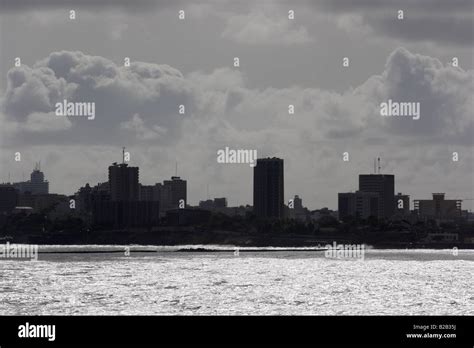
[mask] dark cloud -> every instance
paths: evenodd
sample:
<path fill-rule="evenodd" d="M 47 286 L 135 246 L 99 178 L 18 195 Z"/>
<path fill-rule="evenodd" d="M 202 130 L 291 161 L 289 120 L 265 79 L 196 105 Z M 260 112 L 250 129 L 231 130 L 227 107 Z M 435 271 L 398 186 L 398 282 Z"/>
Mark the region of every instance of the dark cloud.
<path fill-rule="evenodd" d="M 145 11 L 157 8 L 158 7 L 171 7 L 176 6 L 181 0 L 100 0 L 43 0 L 39 1 L 35 0 L 0 0 L 0 9 L 3 11 L 16 11 L 45 9 L 66 8 L 76 9 L 76 8 L 93 11 L 103 9 L 118 9 L 130 11 Z"/>

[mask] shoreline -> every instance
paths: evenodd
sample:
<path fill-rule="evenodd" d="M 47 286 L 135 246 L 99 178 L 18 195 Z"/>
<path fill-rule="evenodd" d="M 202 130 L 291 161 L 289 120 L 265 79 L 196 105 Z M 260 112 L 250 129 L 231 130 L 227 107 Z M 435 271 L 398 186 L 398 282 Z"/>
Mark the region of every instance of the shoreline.
<path fill-rule="evenodd" d="M 41 248 L 64 247 L 73 247 L 82 248 L 86 247 L 123 248 L 129 248 L 129 252 L 154 253 L 162 251 L 189 253 L 210 252 L 234 252 L 237 250 L 243 252 L 319 252 L 328 250 L 327 245 L 331 245 L 331 243 L 312 245 L 291 246 L 275 245 L 244 245 L 226 244 L 210 243 L 206 244 L 202 243 L 190 244 L 191 243 L 175 244 L 139 244 L 133 243 L 129 244 L 115 243 L 102 243 L 98 244 L 92 243 L 74 243 L 70 244 L 58 243 L 31 243 L 8 241 L 8 245 L 36 245 Z M 458 244 L 444 244 L 439 243 L 427 244 L 428 243 L 406 245 L 396 244 L 373 245 L 360 243 L 365 246 L 365 250 L 449 250 L 456 248 L 459 250 L 474 250 L 474 245 L 462 243 Z M 56 250 L 38 251 L 39 253 L 46 254 L 75 253 L 122 253 L 123 249 L 113 249 L 109 250 L 70 250 L 66 251 Z M 172 249 L 177 248 L 174 250 L 143 249 L 146 248 L 156 248 L 161 247 Z M 347 243 L 337 243 L 340 245 L 354 245 L 359 243 Z M 5 243 L 0 243 L 0 247 L 7 244 Z"/>

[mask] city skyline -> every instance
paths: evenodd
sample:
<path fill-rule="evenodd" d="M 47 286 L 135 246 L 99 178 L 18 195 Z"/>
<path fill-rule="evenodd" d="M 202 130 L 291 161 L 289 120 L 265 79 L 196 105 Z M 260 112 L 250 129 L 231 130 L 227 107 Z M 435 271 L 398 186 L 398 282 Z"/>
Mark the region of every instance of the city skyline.
<path fill-rule="evenodd" d="M 188 190 L 187 185 L 188 179 L 184 180 L 177 176 L 171 176 L 169 180 L 164 179 L 163 184 L 158 181 L 148 184 L 140 183 L 139 168 L 124 162 L 120 163 L 114 162 L 108 166 L 109 178 L 103 181 L 94 183 L 84 182 L 71 194 L 66 194 L 58 192 L 47 192 L 51 194 L 62 194 L 66 196 L 76 196 L 87 184 L 91 188 L 115 182 L 119 171 L 128 171 L 132 170 L 136 173 L 130 178 L 131 182 L 136 181 L 138 185 L 133 191 L 135 193 L 130 193 L 131 188 L 124 188 L 122 184 L 117 183 L 115 189 L 109 188 L 112 200 L 144 200 L 173 201 L 178 208 L 180 197 L 184 197 L 184 202 L 185 206 L 196 207 L 200 207 L 202 203 L 223 199 L 226 201 L 225 206 L 228 207 L 227 203 L 231 197 L 225 195 L 212 197 L 209 193 L 204 197 L 199 198 L 196 204 L 187 201 L 187 194 Z M 379 172 L 374 167 L 374 173 L 362 174 L 358 173 L 359 188 L 352 188 L 348 190 L 335 192 L 337 199 L 337 204 L 335 208 L 326 206 L 310 206 L 304 203 L 304 194 L 298 193 L 288 193 L 287 198 L 284 194 L 285 181 L 282 174 L 281 178 L 282 182 L 276 185 L 282 185 L 283 205 L 288 208 L 289 201 L 298 200 L 304 204 L 301 208 L 309 208 L 310 212 L 325 208 L 340 212 L 341 202 L 341 197 L 348 197 L 349 194 L 355 196 L 364 194 L 369 200 L 372 194 L 378 194 L 383 198 L 386 189 L 382 189 L 385 184 L 380 188 L 377 177 L 381 178 L 388 177 L 391 181 L 388 191 L 390 196 L 385 198 L 385 202 L 377 200 L 376 205 L 378 206 L 376 210 L 380 212 L 378 218 L 386 218 L 391 216 L 397 211 L 404 210 L 407 208 L 396 209 L 397 198 L 403 200 L 404 204 L 408 199 L 408 211 L 416 210 L 415 201 L 427 201 L 430 195 L 445 195 L 446 192 L 441 193 L 433 191 L 426 195 L 421 197 L 415 197 L 409 192 L 399 192 L 395 190 L 395 175 L 391 174 L 383 174 Z M 184 191 L 179 190 L 180 193 L 175 197 L 171 192 L 165 194 L 166 198 L 163 197 L 159 192 L 156 198 L 154 192 L 146 192 L 147 198 L 141 197 L 141 193 L 148 189 L 157 187 L 159 191 L 164 189 L 167 191 L 166 186 L 174 183 L 175 180 L 184 181 Z M 257 165 L 253 169 L 254 175 L 252 189 L 254 193 L 252 200 L 254 203 L 259 191 L 255 191 L 256 185 L 264 179 L 256 179 Z M 462 197 L 456 197 L 447 192 L 447 196 L 455 201 L 462 201 L 462 209 L 472 212 L 466 205 L 466 199 Z M 283 163 L 284 159 L 266 157 L 268 158 L 258 158 L 257 162 L 264 163 L 273 160 L 277 160 Z M 19 189 L 19 185 L 25 182 L 5 181 L 0 185 L 10 185 Z M 45 183 L 50 184 L 43 172 L 39 170 L 37 164 L 31 175 L 39 171 Z M 262 213 L 256 215 L 267 216 L 283 217 L 284 213 Z M 387 204 L 387 200 L 393 204 L 393 208 L 389 208 L 388 212 L 384 211 L 383 205 Z M 116 191 L 126 191 L 128 199 L 120 198 L 123 194 L 111 193 Z M 168 203 L 162 208 L 166 210 L 173 209 Z M 247 206 L 254 207 L 254 204 L 249 203 L 234 206 Z M 373 210 L 369 205 L 366 209 Z M 275 193 L 281 190 L 275 188 Z M 467 204 L 472 199 L 467 198 Z M 280 169 L 284 172 L 283 164 Z M 265 211 L 270 208 L 264 208 Z"/>
<path fill-rule="evenodd" d="M 474 195 L 473 111 L 474 77 L 472 54 L 473 41 L 472 5 L 464 1 L 429 6 L 408 1 L 381 1 L 369 6 L 322 0 L 309 2 L 267 1 L 253 3 L 211 0 L 169 3 L 139 0 L 132 11 L 124 1 L 117 7 L 108 2 L 101 5 L 77 2 L 75 20 L 69 18 L 69 6 L 54 0 L 39 11 L 26 0 L 3 3 L 0 18 L 2 60 L 0 67 L 0 179 L 6 180 L 9 172 L 18 179 L 40 158 L 47 171 L 51 191 L 70 194 L 84 182 L 96 183 L 106 181 L 99 166 L 121 161 L 120 149 L 125 145 L 131 154 L 131 163 L 141 168 L 143 184 L 152 184 L 159 178 L 171 178 L 178 161 L 178 175 L 189 179 L 188 201 L 194 204 L 207 195 L 207 185 L 212 196 L 227 196 L 232 207 L 252 203 L 252 170 L 248 165 L 217 162 L 217 151 L 228 148 L 255 150 L 260 158 L 276 156 L 285 159 L 285 191 L 302 195 L 307 206 L 337 207 L 337 192 L 346 192 L 356 187 L 358 173 L 372 173 L 372 158 L 382 158 L 382 172 L 397 175 L 396 192 L 409 192 L 414 197 L 428 197 L 439 186 L 452 197 L 473 199 Z M 380 105 L 387 102 L 391 109 L 398 102 L 413 103 L 417 117 L 395 117 L 381 114 Z M 85 103 L 79 114 L 93 112 L 88 117 L 64 116 L 67 112 L 56 114 L 58 102 L 64 110 L 69 102 Z M 474 201 L 465 201 L 465 207 L 474 211 Z M 405 11 L 404 20 L 397 19 L 400 7 Z M 14 162 L 16 152 L 22 153 L 22 162 Z M 185 10 L 185 19 L 179 19 L 179 10 Z M 289 19 L 289 11 L 294 11 L 294 19 Z"/>

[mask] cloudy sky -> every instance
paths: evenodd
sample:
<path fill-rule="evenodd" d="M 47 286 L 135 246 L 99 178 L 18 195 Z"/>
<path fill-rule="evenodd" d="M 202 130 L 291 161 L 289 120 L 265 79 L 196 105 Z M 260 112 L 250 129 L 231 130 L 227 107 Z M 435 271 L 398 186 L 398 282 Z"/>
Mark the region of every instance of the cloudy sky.
<path fill-rule="evenodd" d="M 474 198 L 473 160 L 474 60 L 474 0 L 359 0 L 282 1 L 212 0 L 203 1 L 99 0 L 67 1 L 0 0 L 0 181 L 19 180 L 28 176 L 35 163 L 40 160 L 52 192 L 71 194 L 84 184 L 107 181 L 107 165 L 121 159 L 122 145 L 131 153 L 131 164 L 140 166 L 140 181 L 145 184 L 160 182 L 174 174 L 177 161 L 179 175 L 188 181 L 188 200 L 191 205 L 206 197 L 208 184 L 211 197 L 227 196 L 230 205 L 252 204 L 252 169 L 247 164 L 218 164 L 216 158 L 218 149 L 257 149 L 259 157 L 276 156 L 285 159 L 285 200 L 299 194 L 308 208 L 337 207 L 337 192 L 356 191 L 359 173 L 373 173 L 373 157 L 381 157 L 382 172 L 396 175 L 396 191 L 408 194 L 414 199 L 430 198 L 432 192 L 446 192 L 448 198 Z M 55 103 L 64 100 L 96 103 L 96 119 L 59 117 L 54 114 Z M 421 119 L 380 116 L 380 103 L 388 101 L 420 102 Z M 180 103 L 187 107 L 184 116 L 177 113 Z M 14 152 L 22 153 L 22 162 L 14 162 Z M 472 210 L 474 201 L 465 201 L 463 207 Z M 288 115 L 288 104 L 295 105 L 295 114 Z M 76 20 L 69 19 L 70 10 L 76 10 Z M 178 19 L 179 10 L 185 10 L 185 20 Z M 234 57 L 240 58 L 240 67 L 233 67 Z M 15 57 L 21 58 L 22 67 L 15 67 Z M 349 162 L 342 161 L 344 151 L 349 152 Z M 343 67 L 343 57 L 349 57 L 349 67 Z M 453 152 L 459 153 L 459 162 L 452 161 Z M 124 57 L 132 59 L 129 67 L 124 66 Z M 295 19 L 288 19 L 289 10 L 294 10 Z M 403 21 L 397 18 L 399 10 L 403 10 Z M 453 66 L 453 57 L 458 58 L 459 66 Z"/>

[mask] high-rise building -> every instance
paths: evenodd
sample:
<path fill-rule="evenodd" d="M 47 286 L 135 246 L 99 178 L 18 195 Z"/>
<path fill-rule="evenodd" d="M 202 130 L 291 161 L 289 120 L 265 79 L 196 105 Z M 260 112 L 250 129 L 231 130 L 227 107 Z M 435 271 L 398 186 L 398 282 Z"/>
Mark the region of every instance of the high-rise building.
<path fill-rule="evenodd" d="M 284 218 L 284 163 L 283 159 L 275 158 L 265 158 L 263 159 L 257 159 L 257 163 L 254 168 L 253 191 L 253 209 L 257 217 L 268 218 Z"/>
<path fill-rule="evenodd" d="M 182 208 L 186 207 L 187 201 L 187 184 L 186 180 L 182 180 L 181 178 L 176 176 L 172 176 L 170 180 L 165 180 L 160 188 L 160 200 L 163 213 L 168 210 Z"/>
<path fill-rule="evenodd" d="M 379 194 L 375 192 L 368 192 L 356 191 L 358 192 L 338 193 L 338 211 L 340 220 L 344 220 L 350 217 L 362 219 L 366 219 L 370 217 L 378 217 L 379 201 Z"/>
<path fill-rule="evenodd" d="M 384 174 L 360 174 L 359 177 L 359 191 L 364 192 L 373 192 L 378 193 L 379 197 L 378 206 L 378 218 L 385 219 L 389 218 L 394 215 L 395 203 L 395 198 L 394 175 Z"/>
<path fill-rule="evenodd" d="M 17 189 L 20 194 L 23 194 L 28 192 L 34 195 L 37 194 L 49 194 L 49 182 L 44 179 L 44 173 L 40 169 L 39 165 L 38 163 L 30 176 L 30 180 L 29 181 L 13 183 L 12 186 Z"/>
<path fill-rule="evenodd" d="M 139 201 L 139 167 L 130 167 L 125 163 L 120 164 L 114 163 L 108 168 L 109 172 L 109 183 L 110 195 L 111 201 Z"/>

